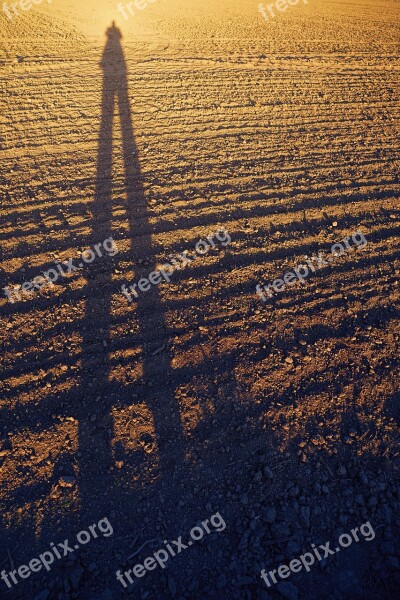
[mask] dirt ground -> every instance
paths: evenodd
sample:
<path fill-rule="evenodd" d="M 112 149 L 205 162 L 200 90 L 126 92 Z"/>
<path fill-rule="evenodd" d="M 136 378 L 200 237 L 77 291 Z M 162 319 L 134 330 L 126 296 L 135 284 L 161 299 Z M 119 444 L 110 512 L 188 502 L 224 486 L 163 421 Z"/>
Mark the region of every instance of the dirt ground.
<path fill-rule="evenodd" d="M 1 600 L 221 599 L 226 600 L 367 600 L 400 598 L 399 353 L 400 184 L 399 180 L 400 4 L 396 0 L 302 1 L 266 22 L 254 0 L 156 0 L 125 19 L 114 0 L 51 0 L 9 17 L 0 7 L 1 235 L 0 570 L 8 573 L 104 518 L 112 524 L 113 535 L 100 536 L 44 568 L 10 587 L 0 578 Z M 288 562 L 368 521 L 376 534 L 372 541 L 362 540 L 268 588 L 260 575 Z M 115 571 L 125 571 L 163 547 L 164 540 L 187 539 L 192 528 L 219 512 L 227 528 L 210 534 L 124 588 Z M 255 286 L 271 284 L 315 254 L 358 232 L 368 241 L 262 302 Z M 133 284 L 208 237 L 224 227 L 231 243 L 220 243 L 129 303 L 120 286 Z M 24 293 L 17 287 L 70 260 L 83 265 L 50 284 Z M 112 237 L 118 250 L 82 264 L 80 253 Z M 16 288 L 12 302 L 2 290 Z"/>

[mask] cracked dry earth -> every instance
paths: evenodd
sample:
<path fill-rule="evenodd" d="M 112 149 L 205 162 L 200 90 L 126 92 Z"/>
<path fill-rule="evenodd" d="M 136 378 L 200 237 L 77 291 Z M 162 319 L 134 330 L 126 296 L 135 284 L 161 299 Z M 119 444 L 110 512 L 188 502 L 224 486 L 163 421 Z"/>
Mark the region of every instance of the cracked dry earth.
<path fill-rule="evenodd" d="M 9 572 L 107 516 L 114 534 L 97 538 L 10 588 L 0 579 L 0 597 L 12 600 L 216 599 L 263 600 L 392 600 L 400 597 L 399 358 L 399 43 L 400 5 L 393 0 L 298 3 L 266 24 L 254 3 L 247 0 L 158 0 L 125 20 L 114 2 L 57 0 L 34 7 L 9 21 L 1 9 L 0 79 L 1 83 L 1 288 L 23 285 L 60 261 L 79 260 L 82 251 L 113 236 L 118 249 L 14 302 L 1 297 L 0 502 L 0 569 Z M 315 254 L 359 230 L 369 242 L 263 303 L 255 292 L 256 284 L 269 284 Z M 193 526 L 219 511 L 227 528 L 209 535 L 124 589 L 114 572 L 131 568 L 171 540 L 187 536 Z M 370 520 L 376 538 L 363 540 L 268 588 L 259 575 L 310 551 L 311 544 L 325 544 Z M 136 281 L 222 227 L 229 232 L 231 244 L 219 245 L 129 304 L 120 287 Z M 123 37 L 105 34 L 114 19 Z"/>

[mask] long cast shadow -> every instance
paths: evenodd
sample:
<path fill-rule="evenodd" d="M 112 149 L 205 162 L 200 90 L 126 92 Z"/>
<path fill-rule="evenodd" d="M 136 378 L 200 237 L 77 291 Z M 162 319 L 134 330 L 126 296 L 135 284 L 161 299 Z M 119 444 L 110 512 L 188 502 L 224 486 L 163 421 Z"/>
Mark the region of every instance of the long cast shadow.
<path fill-rule="evenodd" d="M 179 410 L 174 398 L 173 377 L 168 349 L 168 333 L 161 299 L 156 286 L 136 300 L 136 314 L 139 324 L 142 353 L 142 383 L 151 384 L 151 394 L 147 394 L 148 385 L 141 386 L 147 396 L 135 401 L 129 386 L 110 383 L 108 353 L 111 346 L 112 259 L 103 257 L 91 265 L 88 274 L 86 307 L 82 345 L 82 367 L 81 388 L 85 398 L 79 426 L 80 476 L 81 512 L 85 513 L 104 493 L 100 477 L 91 480 L 87 475 L 96 463 L 99 473 L 105 473 L 112 463 L 111 439 L 113 435 L 112 408 L 136 402 L 146 402 L 152 414 L 161 476 L 168 479 L 170 470 L 183 461 L 183 445 Z M 114 23 L 107 31 L 107 40 L 101 62 L 103 73 L 102 108 L 99 138 L 96 185 L 93 209 L 93 224 L 92 241 L 99 243 L 112 236 L 112 172 L 114 111 L 117 106 L 121 127 L 127 214 L 132 257 L 145 256 L 153 265 L 147 264 L 146 271 L 148 275 L 155 268 L 154 251 L 150 232 L 148 210 L 142 182 L 142 176 L 134 134 L 128 90 L 127 67 L 121 43 L 121 33 Z M 165 349 L 155 355 L 151 348 L 154 337 Z M 91 413 L 96 407 L 101 414 L 94 425 L 90 418 Z M 132 280 L 137 281 L 141 275 L 138 268 L 132 272 Z M 108 265 L 102 261 L 111 261 Z M 122 297 L 128 306 L 128 301 Z"/>

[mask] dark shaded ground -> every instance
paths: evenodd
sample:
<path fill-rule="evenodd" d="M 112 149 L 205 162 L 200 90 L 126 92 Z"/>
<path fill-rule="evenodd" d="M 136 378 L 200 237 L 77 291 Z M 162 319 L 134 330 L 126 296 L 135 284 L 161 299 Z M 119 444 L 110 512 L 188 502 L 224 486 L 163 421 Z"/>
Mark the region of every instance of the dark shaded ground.
<path fill-rule="evenodd" d="M 64 541 L 106 516 L 115 528 L 113 536 L 92 542 L 52 568 L 48 575 L 37 574 L 8 592 L 1 581 L 3 598 L 106 600 L 117 598 L 215 598 L 312 600 L 322 598 L 340 600 L 400 597 L 399 501 L 398 285 L 395 277 L 400 253 L 392 241 L 398 234 L 399 211 L 384 202 L 391 193 L 378 190 L 368 213 L 341 215 L 333 232 L 330 217 L 307 218 L 305 203 L 295 207 L 305 218 L 299 221 L 287 206 L 260 206 L 251 210 L 231 208 L 239 219 L 272 215 L 269 231 L 246 232 L 248 222 L 231 232 L 235 244 L 194 269 L 200 283 L 190 288 L 191 273 L 177 273 L 176 281 L 187 287 L 174 298 L 155 287 L 130 308 L 118 292 L 121 282 L 147 275 L 167 254 L 154 240 L 155 226 L 146 199 L 130 101 L 127 69 L 118 29 L 111 27 L 102 58 L 103 89 L 94 203 L 78 210 L 90 212 L 91 232 L 71 235 L 75 246 L 88 248 L 112 235 L 127 242 L 119 254 L 95 262 L 84 270 L 85 286 L 61 289 L 56 298 L 45 295 L 29 300 L 37 311 L 54 310 L 57 322 L 50 323 L 52 347 L 28 348 L 30 331 L 15 344 L 16 364 L 5 364 L 7 381 L 18 378 L 21 403 L 15 403 L 12 388 L 5 386 L 1 410 L 4 481 L 23 481 L 37 469 L 37 482 L 18 485 L 2 497 L 1 569 L 11 570 L 10 556 L 17 566 L 44 552 L 51 542 Z M 299 258 L 323 245 L 312 237 L 323 228 L 329 241 L 361 227 L 369 229 L 369 251 L 334 266 L 331 275 L 317 274 L 308 287 L 285 294 L 270 308 L 249 295 L 265 272 L 265 261 L 279 273 L 294 244 Z M 291 576 L 287 583 L 267 590 L 259 575 L 261 568 L 274 569 L 320 543 L 331 542 L 369 519 L 377 534 L 372 542 L 360 541 L 310 572 Z M 211 535 L 145 577 L 125 591 L 115 579 L 115 570 L 131 567 L 162 546 L 162 540 L 187 536 L 192 526 L 219 511 L 227 524 L 225 531 Z M 113 155 L 122 145 L 124 201 L 113 202 Z M 37 356 L 41 392 L 50 382 L 51 394 L 31 394 L 30 370 Z M 236 278 L 225 288 L 225 274 L 258 262 L 247 283 Z M 29 303 L 4 306 L 5 320 L 24 319 Z M 190 248 L 199 237 L 196 232 L 181 248 L 169 243 L 169 251 Z M 206 224 L 200 217 L 184 222 L 187 230 Z M 58 485 L 62 475 L 74 478 L 71 488 Z M 153 540 L 131 562 L 126 559 L 148 540 Z M 118 113 L 120 130 L 113 130 L 114 113 Z M 276 239 L 275 220 L 283 214 Z M 70 306 L 77 309 L 76 319 L 70 319 Z M 242 242 L 254 239 L 242 254 Z M 353 202 L 366 200 L 354 191 Z M 72 243 L 66 230 L 65 249 Z M 235 285 L 244 295 L 234 297 Z M 69 369 L 57 372 L 60 363 Z"/>

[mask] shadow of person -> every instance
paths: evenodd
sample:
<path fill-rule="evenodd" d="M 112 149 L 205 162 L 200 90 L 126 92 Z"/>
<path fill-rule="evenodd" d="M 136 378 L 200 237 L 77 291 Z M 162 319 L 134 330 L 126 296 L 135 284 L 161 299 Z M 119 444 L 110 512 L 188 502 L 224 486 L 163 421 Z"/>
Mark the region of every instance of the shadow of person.
<path fill-rule="evenodd" d="M 112 409 L 136 403 L 145 403 L 152 414 L 155 441 L 162 480 L 168 480 L 176 466 L 183 462 L 183 443 L 179 410 L 174 397 L 173 375 L 168 347 L 168 334 L 162 303 L 156 286 L 133 301 L 139 326 L 139 339 L 131 339 L 131 345 L 141 343 L 142 357 L 142 377 L 131 385 L 111 382 L 111 366 L 110 353 L 116 341 L 111 338 L 112 320 L 112 296 L 114 292 L 131 309 L 121 291 L 121 282 L 112 281 L 113 261 L 119 260 L 119 255 L 96 259 L 88 270 L 85 313 L 82 331 L 82 365 L 81 386 L 84 397 L 79 424 L 80 477 L 81 514 L 92 514 L 101 499 L 108 505 L 115 503 L 115 491 L 106 475 L 113 461 L 112 442 L 114 434 Z M 124 189 L 126 193 L 126 216 L 129 226 L 130 248 L 123 258 L 133 262 L 139 256 L 147 258 L 146 275 L 155 269 L 154 251 L 151 238 L 149 218 L 134 133 L 128 89 L 127 67 L 121 43 L 122 34 L 114 23 L 107 31 L 107 40 L 100 64 L 103 71 L 103 79 L 96 183 L 93 210 L 92 246 L 112 236 L 112 172 L 114 111 L 117 107 L 121 130 L 124 172 Z M 137 281 L 142 275 L 141 268 L 134 268 L 131 279 Z M 138 401 L 133 399 L 132 388 L 136 393 L 139 385 L 141 390 Z M 122 318 L 127 321 L 129 314 Z"/>

